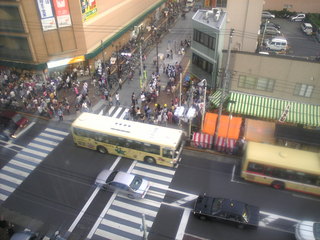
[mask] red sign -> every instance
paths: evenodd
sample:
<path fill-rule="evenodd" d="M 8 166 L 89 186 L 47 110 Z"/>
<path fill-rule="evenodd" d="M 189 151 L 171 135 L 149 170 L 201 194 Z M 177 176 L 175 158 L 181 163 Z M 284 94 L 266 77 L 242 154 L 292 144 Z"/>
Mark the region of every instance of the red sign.
<path fill-rule="evenodd" d="M 71 26 L 71 21 L 69 9 L 68 4 L 68 0 L 53 0 L 54 7 L 55 11 L 55 14 L 57 18 L 58 26 L 60 27 L 64 27 Z"/>

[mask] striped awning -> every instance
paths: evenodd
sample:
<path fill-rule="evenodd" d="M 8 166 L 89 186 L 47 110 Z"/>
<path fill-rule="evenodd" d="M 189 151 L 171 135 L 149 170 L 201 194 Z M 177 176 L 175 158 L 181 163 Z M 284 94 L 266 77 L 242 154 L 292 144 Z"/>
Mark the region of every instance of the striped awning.
<path fill-rule="evenodd" d="M 284 122 L 288 122 L 298 124 L 302 124 L 307 126 L 320 127 L 320 105 L 307 104 L 273 98 L 254 95 L 236 92 L 230 92 L 230 97 L 229 102 L 227 107 L 227 111 L 231 112 L 249 116 L 253 116 L 261 118 L 279 120 L 283 115 L 286 109 L 289 109 Z"/>
<path fill-rule="evenodd" d="M 222 94 L 222 91 L 220 90 L 218 90 L 210 96 L 208 97 L 210 101 L 210 102 L 214 107 L 218 107 L 220 103 L 220 99 Z"/>

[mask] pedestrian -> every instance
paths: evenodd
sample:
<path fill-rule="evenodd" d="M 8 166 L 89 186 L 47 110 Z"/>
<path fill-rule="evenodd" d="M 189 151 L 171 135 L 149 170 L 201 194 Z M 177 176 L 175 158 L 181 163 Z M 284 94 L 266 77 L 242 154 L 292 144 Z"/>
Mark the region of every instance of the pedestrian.
<path fill-rule="evenodd" d="M 59 121 L 63 121 L 63 112 L 61 108 L 59 108 L 58 111 Z"/>
<path fill-rule="evenodd" d="M 118 92 L 116 92 L 115 96 L 116 102 L 116 106 L 120 106 L 120 97 Z"/>
<path fill-rule="evenodd" d="M 121 78 L 119 78 L 119 88 L 121 91 L 122 87 L 123 82 Z"/>
<path fill-rule="evenodd" d="M 132 105 L 135 106 L 136 102 L 136 100 L 135 93 L 133 92 L 131 97 Z"/>
<path fill-rule="evenodd" d="M 170 54 L 172 60 L 173 58 L 173 51 L 174 50 L 170 49 Z"/>

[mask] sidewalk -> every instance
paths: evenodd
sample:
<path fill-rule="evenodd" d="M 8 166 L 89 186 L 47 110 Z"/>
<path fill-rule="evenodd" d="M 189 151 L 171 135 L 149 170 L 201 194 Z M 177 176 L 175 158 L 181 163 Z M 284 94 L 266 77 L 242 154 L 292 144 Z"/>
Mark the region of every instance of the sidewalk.
<path fill-rule="evenodd" d="M 190 49 L 186 49 L 185 55 L 178 55 L 178 47 L 180 47 L 180 41 L 187 39 L 190 40 L 192 32 L 191 23 L 192 12 L 188 12 L 186 19 L 182 19 L 180 15 L 175 22 L 158 44 L 158 53 L 161 54 L 166 55 L 168 49 L 173 49 L 173 58 L 166 58 L 163 60 L 159 60 L 159 68 L 161 83 L 161 91 L 156 101 L 162 106 L 166 104 L 171 107 L 171 102 L 173 98 L 172 94 L 167 94 L 164 90 L 169 79 L 163 71 L 161 67 L 162 64 L 169 65 L 167 64 L 174 65 L 179 62 L 182 67 L 184 73 L 185 73 L 189 64 L 190 58 Z M 134 77 L 132 81 L 124 82 L 121 89 L 118 89 L 120 97 L 120 104 L 124 107 L 130 108 L 131 104 L 131 96 L 134 91 L 136 96 L 140 96 L 141 91 L 140 82 L 139 69 L 136 69 Z M 95 95 L 92 81 L 90 76 L 79 78 L 82 83 L 86 80 L 89 85 L 89 97 L 93 106 L 91 111 L 96 112 L 107 108 L 106 101 Z M 144 63 L 146 67 L 147 77 L 148 82 L 151 78 L 151 74 L 156 71 L 156 66 L 153 64 L 153 60 L 156 55 L 156 45 L 152 50 L 147 53 Z M 75 101 L 75 96 L 71 89 L 68 90 L 64 89 L 59 92 L 61 97 L 67 97 L 72 107 Z M 70 113 L 64 115 L 64 121 L 73 121 L 78 115 L 73 108 Z M 58 121 L 58 118 L 53 118 L 52 121 Z M 185 31 L 181 31 L 181 29 L 186 29 Z"/>

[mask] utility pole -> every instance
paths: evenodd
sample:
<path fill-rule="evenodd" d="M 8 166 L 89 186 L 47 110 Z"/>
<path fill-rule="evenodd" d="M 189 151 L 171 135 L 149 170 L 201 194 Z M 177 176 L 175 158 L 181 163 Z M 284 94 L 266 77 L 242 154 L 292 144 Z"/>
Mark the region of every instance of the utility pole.
<path fill-rule="evenodd" d="M 267 25 L 269 22 L 270 21 L 266 20 L 264 26 L 264 28 L 262 38 L 260 45 L 260 51 L 261 49 L 262 48 L 265 35 L 265 33 Z"/>
<path fill-rule="evenodd" d="M 156 32 L 156 61 L 157 59 L 156 64 L 156 73 L 159 74 L 159 57 L 158 54 L 159 56 L 158 51 L 158 45 L 157 30 Z"/>
<path fill-rule="evenodd" d="M 223 81 L 222 93 L 221 95 L 219 109 L 217 121 L 215 132 L 214 144 L 216 144 L 218 139 L 218 131 L 220 127 L 220 122 L 222 111 L 223 105 L 225 98 L 226 88 L 227 78 L 229 81 L 229 68 L 231 49 L 232 39 L 234 31 L 233 27 L 230 32 L 229 39 L 228 48 L 227 61 L 226 65 L 225 70 Z"/>
<path fill-rule="evenodd" d="M 105 60 L 104 52 L 103 49 L 104 51 L 103 46 L 103 40 L 101 40 L 101 48 L 102 52 L 101 50 L 103 61 L 103 63 L 101 67 L 103 68 L 103 72 L 105 72 L 105 65 L 106 67 Z"/>
<path fill-rule="evenodd" d="M 142 43 L 141 45 L 142 40 L 140 40 L 140 73 L 141 71 L 140 78 L 140 87 L 143 91 L 145 87 L 145 81 L 143 81 L 143 66 L 142 51 Z"/>

